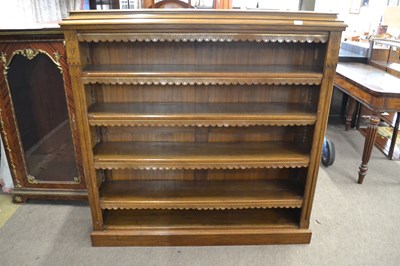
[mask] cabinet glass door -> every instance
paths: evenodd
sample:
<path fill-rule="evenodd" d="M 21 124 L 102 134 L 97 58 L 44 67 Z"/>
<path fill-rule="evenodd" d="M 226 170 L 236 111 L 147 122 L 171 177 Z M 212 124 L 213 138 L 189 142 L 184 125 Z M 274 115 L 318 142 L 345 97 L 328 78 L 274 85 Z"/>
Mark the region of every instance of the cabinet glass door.
<path fill-rule="evenodd" d="M 48 54 L 32 50 L 24 50 L 14 56 L 8 67 L 7 79 L 19 135 L 20 146 L 23 151 L 27 176 L 29 183 L 46 182 L 74 181 L 79 176 L 76 161 L 72 135 L 68 113 L 62 71 L 60 65 L 55 63 Z"/>

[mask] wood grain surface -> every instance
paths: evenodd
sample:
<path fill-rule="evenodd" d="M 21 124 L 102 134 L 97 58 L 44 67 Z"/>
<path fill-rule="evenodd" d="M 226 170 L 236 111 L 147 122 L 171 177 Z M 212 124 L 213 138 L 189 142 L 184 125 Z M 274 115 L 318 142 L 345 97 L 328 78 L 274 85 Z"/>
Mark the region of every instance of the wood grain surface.
<path fill-rule="evenodd" d="M 152 180 L 150 181 L 116 181 L 103 183 L 100 189 L 100 203 L 102 208 L 107 209 L 196 209 L 204 210 L 211 209 L 284 208 L 301 208 L 302 204 L 302 191 L 295 182 L 288 180 L 226 181 L 181 181 L 171 180 L 167 181 L 159 180 Z"/>
<path fill-rule="evenodd" d="M 91 105 L 88 110 L 89 121 L 90 125 L 149 125 L 158 125 L 162 126 L 175 125 L 189 125 L 196 126 L 213 124 L 221 126 L 248 125 L 267 125 L 271 124 L 286 125 L 311 125 L 315 123 L 316 115 L 311 110 L 308 105 L 304 104 L 269 103 L 270 104 L 255 103 L 164 103 L 161 102 L 157 103 L 100 103 Z"/>
<path fill-rule="evenodd" d="M 98 143 L 94 149 L 94 164 L 97 169 L 127 168 L 148 169 L 156 168 L 165 169 L 188 169 L 251 168 L 260 168 L 271 167 L 275 168 L 292 167 L 306 167 L 309 162 L 309 155 L 300 151 L 290 143 L 280 142 L 263 143 L 257 142 L 225 143 L 204 143 L 172 142 L 110 142 L 106 143 Z"/>

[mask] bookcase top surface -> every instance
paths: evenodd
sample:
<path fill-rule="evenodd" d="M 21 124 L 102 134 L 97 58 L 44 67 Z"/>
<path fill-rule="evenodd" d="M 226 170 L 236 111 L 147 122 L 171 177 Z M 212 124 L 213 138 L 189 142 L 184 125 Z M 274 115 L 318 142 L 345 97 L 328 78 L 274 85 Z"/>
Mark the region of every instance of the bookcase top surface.
<path fill-rule="evenodd" d="M 334 13 L 300 12 L 266 11 L 244 10 L 204 10 L 182 9 L 142 9 L 140 10 L 129 10 L 125 11 L 119 10 L 97 11 L 77 11 L 71 12 L 69 17 L 63 20 L 59 25 L 64 29 L 77 29 L 88 30 L 115 29 L 116 25 L 120 29 L 132 29 L 143 28 L 155 30 L 159 29 L 168 30 L 185 29 L 202 30 L 211 28 L 231 31 L 236 29 L 249 30 L 256 29 L 280 31 L 283 30 L 313 30 L 317 31 L 326 30 L 344 30 L 346 26 Z"/>

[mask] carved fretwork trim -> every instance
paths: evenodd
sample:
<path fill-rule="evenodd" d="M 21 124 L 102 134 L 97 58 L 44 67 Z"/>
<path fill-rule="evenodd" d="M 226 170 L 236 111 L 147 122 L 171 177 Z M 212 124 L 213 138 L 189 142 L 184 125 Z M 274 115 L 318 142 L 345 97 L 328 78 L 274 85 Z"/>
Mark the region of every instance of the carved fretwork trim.
<path fill-rule="evenodd" d="M 83 77 L 82 80 L 84 84 L 100 84 L 123 85 L 197 85 L 321 85 L 321 78 L 238 78 L 217 78 L 213 77 L 203 78 L 176 78 L 154 77 L 144 78 L 146 77 Z"/>
<path fill-rule="evenodd" d="M 322 34 L 312 33 L 308 34 L 296 33 L 281 33 L 259 34 L 237 33 L 82 33 L 77 35 L 80 42 L 96 42 L 94 43 L 103 42 L 196 42 L 235 42 L 239 41 L 258 42 L 277 42 L 281 43 L 285 42 L 315 43 L 326 43 L 328 39 L 328 34 Z"/>
<path fill-rule="evenodd" d="M 141 163 L 120 162 L 95 162 L 95 168 L 98 169 L 110 170 L 117 169 L 128 169 L 151 170 L 180 170 L 185 169 L 190 170 L 213 169 L 238 169 L 261 168 L 271 168 L 275 169 L 292 168 L 305 168 L 309 166 L 309 162 L 276 162 L 270 163 L 266 162 L 254 163 L 242 163 L 238 164 L 222 163 L 202 163 L 196 162 L 184 164 L 176 164 L 176 165 L 157 163 L 151 164 L 147 163 L 139 164 Z"/>
<path fill-rule="evenodd" d="M 2 62 L 4 66 L 4 75 L 7 75 L 9 68 L 9 67 L 15 55 L 21 55 L 25 57 L 29 60 L 33 60 L 37 55 L 42 54 L 43 54 L 49 57 L 54 64 L 56 65 L 59 70 L 61 74 L 63 74 L 63 70 L 61 65 L 60 62 L 62 55 L 57 52 L 57 51 L 53 53 L 53 57 L 46 51 L 39 49 L 33 49 L 27 48 L 29 49 L 25 49 L 15 50 L 10 57 L 10 58 L 7 59 L 7 55 L 5 53 L 1 53 L 0 57 Z"/>
<path fill-rule="evenodd" d="M 241 206 L 237 204 L 232 205 L 226 204 L 219 206 L 205 206 L 199 207 L 198 205 L 192 206 L 185 204 L 185 207 L 163 207 L 155 208 L 151 206 L 148 207 L 143 205 L 134 205 L 116 206 L 112 204 L 105 204 L 103 203 L 101 208 L 109 210 L 117 210 L 140 209 L 145 209 L 168 210 L 194 210 L 192 209 L 199 210 L 217 210 L 240 209 L 268 209 L 275 208 L 273 209 L 279 208 L 292 209 L 301 208 L 303 204 L 296 204 L 298 203 L 291 204 L 287 204 L 279 205 L 281 204 L 271 205 L 259 205 L 247 206 L 244 204 Z M 206 204 L 201 204 L 204 205 Z"/>
<path fill-rule="evenodd" d="M 89 124 L 92 126 L 122 126 L 155 127 L 239 127 L 262 126 L 298 126 L 315 125 L 315 119 L 313 120 L 297 120 L 283 121 L 265 120 L 249 121 L 222 120 L 224 121 L 218 120 L 213 121 L 207 120 L 180 121 L 174 120 L 153 120 L 145 121 L 137 120 L 139 121 L 131 120 L 118 120 L 114 121 L 108 120 L 89 120 Z"/>

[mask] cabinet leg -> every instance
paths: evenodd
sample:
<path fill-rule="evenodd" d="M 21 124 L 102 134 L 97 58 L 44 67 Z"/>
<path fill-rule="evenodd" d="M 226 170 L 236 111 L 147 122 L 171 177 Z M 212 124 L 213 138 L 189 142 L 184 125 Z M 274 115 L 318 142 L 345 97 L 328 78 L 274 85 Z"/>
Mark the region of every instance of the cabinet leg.
<path fill-rule="evenodd" d="M 393 160 L 393 155 L 396 144 L 397 137 L 398 135 L 400 113 L 399 111 L 396 115 L 396 119 L 391 140 L 390 149 L 389 147 L 389 152 L 388 156 L 390 160 Z"/>
<path fill-rule="evenodd" d="M 364 146 L 362 158 L 362 162 L 359 168 L 359 173 L 358 184 L 362 184 L 368 170 L 368 165 L 374 144 L 375 140 L 377 134 L 378 124 L 380 120 L 379 115 L 379 113 L 373 113 L 375 114 L 371 115 L 370 122 L 367 129 Z"/>
<path fill-rule="evenodd" d="M 352 120 L 352 119 L 356 104 L 356 102 L 353 98 L 349 96 L 348 103 L 348 108 L 346 116 L 345 127 L 346 132 L 350 127 Z"/>

